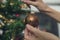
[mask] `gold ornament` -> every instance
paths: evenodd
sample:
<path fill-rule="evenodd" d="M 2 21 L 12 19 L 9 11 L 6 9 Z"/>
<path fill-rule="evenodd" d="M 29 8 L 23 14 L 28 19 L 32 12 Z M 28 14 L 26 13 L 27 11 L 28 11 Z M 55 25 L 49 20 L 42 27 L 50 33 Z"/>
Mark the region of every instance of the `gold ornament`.
<path fill-rule="evenodd" d="M 33 25 L 31 26 L 37 27 L 39 24 L 39 20 L 37 16 L 33 14 L 29 14 L 25 19 L 25 23 L 28 24 Z"/>
<path fill-rule="evenodd" d="M 1 23 L 0 25 L 0 29 L 2 27 Z"/>
<path fill-rule="evenodd" d="M 20 7 L 22 8 L 26 8 L 28 6 L 25 4 L 21 4 Z"/>
<path fill-rule="evenodd" d="M 22 11 L 23 10 L 29 10 L 30 9 L 28 5 L 27 7 L 27 4 L 21 4 L 20 6 Z"/>
<path fill-rule="evenodd" d="M 1 18 L 4 16 L 0 15 L 0 19 Z"/>
<path fill-rule="evenodd" d="M 0 23 L 3 27 L 5 24 L 1 21 L 0 22 Z"/>
<path fill-rule="evenodd" d="M 7 21 L 8 23 L 6 24 L 10 25 L 10 24 L 15 22 L 15 20 L 11 19 Z"/>
<path fill-rule="evenodd" d="M 7 7 L 5 5 L 1 4 L 1 6 L 2 8 Z"/>
<path fill-rule="evenodd" d="M 11 40 L 13 40 L 12 38 Z"/>
<path fill-rule="evenodd" d="M 10 4 L 11 6 L 15 4 L 11 2 Z"/>

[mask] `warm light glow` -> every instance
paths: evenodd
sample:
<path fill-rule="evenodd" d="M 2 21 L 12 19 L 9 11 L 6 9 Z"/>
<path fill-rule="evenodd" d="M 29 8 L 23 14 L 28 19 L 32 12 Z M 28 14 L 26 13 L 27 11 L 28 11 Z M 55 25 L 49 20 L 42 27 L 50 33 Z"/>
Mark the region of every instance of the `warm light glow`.
<path fill-rule="evenodd" d="M 0 19 L 1 18 L 4 16 L 0 15 Z"/>
<path fill-rule="evenodd" d="M 5 6 L 6 5 L 2 5 L 0 6 L 4 8 Z"/>
<path fill-rule="evenodd" d="M 35 19 L 32 17 L 30 17 L 30 20 L 33 21 Z"/>
<path fill-rule="evenodd" d="M 11 18 L 9 22 L 10 22 L 12 23 L 16 21 L 12 19 Z"/>
<path fill-rule="evenodd" d="M 3 26 L 1 25 L 0 25 L 1 28 Z"/>
<path fill-rule="evenodd" d="M 14 3 L 10 3 L 10 5 L 14 5 Z"/>

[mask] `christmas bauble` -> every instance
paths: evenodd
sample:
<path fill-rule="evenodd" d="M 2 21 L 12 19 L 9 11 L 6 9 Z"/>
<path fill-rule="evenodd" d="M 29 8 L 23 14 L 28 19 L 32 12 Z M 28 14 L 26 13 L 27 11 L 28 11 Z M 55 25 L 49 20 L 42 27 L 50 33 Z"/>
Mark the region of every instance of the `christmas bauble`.
<path fill-rule="evenodd" d="M 35 0 L 30 0 L 33 1 L 37 1 Z"/>
<path fill-rule="evenodd" d="M 25 21 L 26 24 L 29 24 L 34 27 L 38 27 L 39 23 L 39 21 L 38 17 L 34 14 L 30 14 L 26 16 Z"/>

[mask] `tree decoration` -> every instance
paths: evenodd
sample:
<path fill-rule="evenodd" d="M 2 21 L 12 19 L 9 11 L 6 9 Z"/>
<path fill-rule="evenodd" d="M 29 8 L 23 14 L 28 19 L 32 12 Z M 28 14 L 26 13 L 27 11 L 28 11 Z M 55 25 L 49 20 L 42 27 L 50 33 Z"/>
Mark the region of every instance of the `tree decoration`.
<path fill-rule="evenodd" d="M 24 10 L 30 7 L 26 6 L 28 5 L 24 3 L 20 0 L 21 1 L 17 0 L 0 0 L 0 29 L 4 31 L 3 32 L 1 36 L 0 40 L 15 40 L 16 36 L 19 35 L 20 35 L 20 34 L 25 28 L 25 22 L 24 24 L 23 19 L 20 18 L 21 13 L 22 14 L 26 14 L 30 12 L 30 10 Z M 5 2 L 4 3 L 4 1 L 5 1 Z M 23 7 L 22 8 L 22 6 L 23 6 Z M 23 10 L 22 11 L 22 9 L 23 9 Z"/>
<path fill-rule="evenodd" d="M 24 3 L 20 0 L 5 0 L 5 3 L 4 0 L 2 0 L 4 1 L 0 0 L 0 29 L 4 31 L 3 32 L 0 38 L 0 40 L 15 40 L 17 35 L 21 35 L 22 31 L 25 29 L 25 25 L 28 24 L 32 25 L 32 26 L 36 27 L 40 24 L 39 23 L 37 16 L 33 15 L 35 14 L 30 14 L 27 16 L 26 16 L 25 21 L 24 23 L 23 19 L 20 17 L 22 13 L 24 16 L 24 14 L 28 15 L 26 14 L 30 13 L 31 10 L 30 9 L 29 5 L 28 5 Z"/>
<path fill-rule="evenodd" d="M 28 14 L 26 18 L 25 19 L 25 23 L 28 24 L 33 25 L 31 26 L 38 27 L 39 25 L 39 21 L 38 17 L 34 14 Z"/>

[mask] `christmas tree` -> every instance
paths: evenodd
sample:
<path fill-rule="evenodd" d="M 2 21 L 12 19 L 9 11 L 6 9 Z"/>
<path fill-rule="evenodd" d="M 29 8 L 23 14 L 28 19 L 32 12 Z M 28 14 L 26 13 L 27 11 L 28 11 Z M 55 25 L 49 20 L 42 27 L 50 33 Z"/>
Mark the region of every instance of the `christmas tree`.
<path fill-rule="evenodd" d="M 26 14 L 30 12 L 29 9 L 29 7 L 24 3 L 20 0 L 7 0 L 3 2 L 3 0 L 0 0 L 0 29 L 3 30 L 3 34 L 0 36 L 0 40 L 15 40 L 16 35 L 18 35 L 23 31 L 25 27 L 25 23 L 23 21 L 25 20 L 21 19 L 20 15 L 22 14 Z"/>

